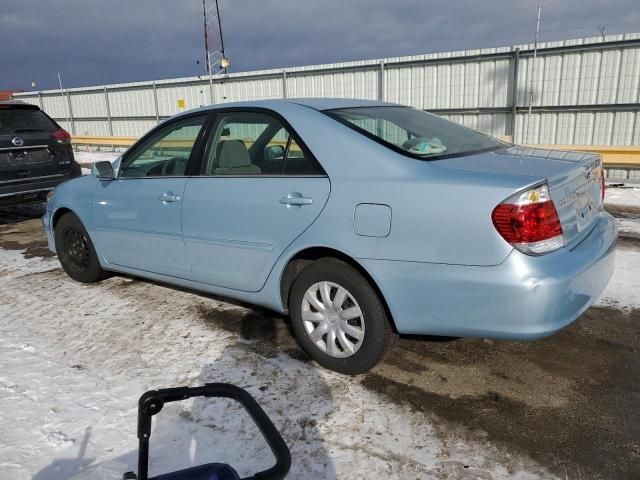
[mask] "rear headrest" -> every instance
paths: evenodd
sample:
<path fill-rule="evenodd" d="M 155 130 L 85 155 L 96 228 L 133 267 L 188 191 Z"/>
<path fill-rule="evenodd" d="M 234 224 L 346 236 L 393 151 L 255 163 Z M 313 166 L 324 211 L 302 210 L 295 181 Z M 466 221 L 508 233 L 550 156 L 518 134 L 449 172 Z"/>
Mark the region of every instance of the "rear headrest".
<path fill-rule="evenodd" d="M 227 140 L 219 143 L 218 152 L 218 167 L 225 168 L 235 168 L 248 166 L 252 164 L 248 150 L 244 143 L 240 140 Z"/>

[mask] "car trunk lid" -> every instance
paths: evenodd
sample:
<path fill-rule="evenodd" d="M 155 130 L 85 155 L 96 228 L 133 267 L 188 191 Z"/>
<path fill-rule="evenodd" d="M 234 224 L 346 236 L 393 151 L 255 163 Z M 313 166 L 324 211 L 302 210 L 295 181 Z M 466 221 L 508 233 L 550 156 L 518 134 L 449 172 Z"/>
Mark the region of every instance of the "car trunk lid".
<path fill-rule="evenodd" d="M 563 231 L 565 246 L 578 240 L 588 233 L 603 206 L 601 177 L 602 171 L 600 155 L 580 152 L 570 152 L 514 146 L 483 154 L 438 160 L 437 164 L 442 167 L 470 171 L 498 174 L 524 175 L 548 182 L 549 192 L 559 215 Z"/>

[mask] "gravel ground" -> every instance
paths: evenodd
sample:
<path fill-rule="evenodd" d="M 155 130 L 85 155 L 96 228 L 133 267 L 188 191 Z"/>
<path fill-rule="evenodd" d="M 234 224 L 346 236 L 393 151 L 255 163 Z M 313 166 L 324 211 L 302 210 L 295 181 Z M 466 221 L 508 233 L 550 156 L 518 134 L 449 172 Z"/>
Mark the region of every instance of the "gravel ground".
<path fill-rule="evenodd" d="M 640 291 L 640 247 L 634 235 L 639 230 L 633 207 L 620 204 L 610 208 L 620 222 L 629 222 L 618 246 L 618 263 L 612 284 L 600 301 L 567 330 L 537 343 L 469 339 L 403 338 L 382 364 L 367 375 L 349 378 L 326 371 L 309 362 L 291 337 L 286 319 L 233 305 L 221 299 L 117 275 L 97 285 L 84 286 L 68 279 L 45 246 L 36 207 L 0 211 L 0 319 L 0 450 L 0 479 L 119 478 L 124 470 L 135 468 L 135 412 L 137 398 L 145 389 L 226 380 L 250 389 L 271 416 L 293 451 L 292 478 L 549 479 L 640 479 L 640 355 L 640 300 L 634 292 Z M 271 458 L 251 423 L 227 402 L 206 403 L 199 400 L 169 406 L 158 417 L 152 438 L 152 474 L 217 459 L 231 462 L 245 475 L 268 464 Z"/>

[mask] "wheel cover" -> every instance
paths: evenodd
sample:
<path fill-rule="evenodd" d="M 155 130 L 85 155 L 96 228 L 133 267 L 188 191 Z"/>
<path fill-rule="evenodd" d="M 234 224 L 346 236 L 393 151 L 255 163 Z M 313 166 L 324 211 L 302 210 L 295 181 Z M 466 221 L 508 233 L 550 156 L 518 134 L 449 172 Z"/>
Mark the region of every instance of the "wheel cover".
<path fill-rule="evenodd" d="M 345 358 L 354 355 L 362 345 L 365 335 L 365 325 L 364 316 L 358 303 L 348 290 L 335 283 L 324 281 L 313 284 L 305 293 L 302 303 L 301 311 L 304 328 L 314 345 L 324 353 L 335 358 Z"/>
<path fill-rule="evenodd" d="M 79 270 L 83 270 L 89 267 L 90 261 L 90 253 L 88 240 L 84 232 L 75 227 L 71 227 L 65 230 L 63 240 L 63 245 L 64 249 L 63 253 L 65 258 L 69 264 Z"/>

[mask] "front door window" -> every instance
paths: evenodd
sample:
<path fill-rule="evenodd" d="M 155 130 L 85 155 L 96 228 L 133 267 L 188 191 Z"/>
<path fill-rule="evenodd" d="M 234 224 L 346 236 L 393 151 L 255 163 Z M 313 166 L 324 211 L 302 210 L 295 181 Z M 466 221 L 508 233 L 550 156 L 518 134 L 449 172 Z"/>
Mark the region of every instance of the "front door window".
<path fill-rule="evenodd" d="M 190 155 L 206 119 L 206 115 L 198 115 L 174 122 L 159 130 L 124 158 L 124 162 L 120 170 L 120 177 L 131 178 L 173 176 L 185 176 Z"/>

